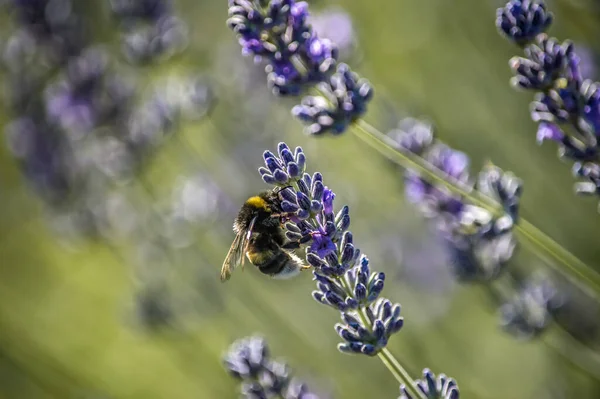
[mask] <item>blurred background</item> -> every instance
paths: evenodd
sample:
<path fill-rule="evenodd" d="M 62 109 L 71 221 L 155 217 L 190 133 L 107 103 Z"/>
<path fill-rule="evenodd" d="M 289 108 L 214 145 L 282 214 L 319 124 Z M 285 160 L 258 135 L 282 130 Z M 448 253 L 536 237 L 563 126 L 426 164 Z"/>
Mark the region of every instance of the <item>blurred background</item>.
<path fill-rule="evenodd" d="M 339 354 L 333 325 L 340 315 L 310 298 L 314 284 L 307 274 L 288 281 L 270 280 L 251 267 L 238 271 L 226 285 L 219 282 L 219 269 L 233 238 L 231 223 L 243 200 L 266 187 L 257 172 L 265 149 L 274 150 L 280 140 L 305 149 L 309 172 L 320 171 L 337 195 L 337 203 L 350 205 L 355 243 L 370 257 L 373 268 L 387 273 L 385 296 L 402 304 L 406 327 L 391 341 L 390 349 L 415 378 L 425 366 L 456 378 L 464 398 L 600 398 L 600 355 L 571 336 L 550 329 L 542 339 L 519 341 L 498 328 L 497 306 L 479 285 L 459 285 L 450 271 L 446 250 L 426 223 L 404 199 L 402 171 L 352 136 L 310 138 L 289 114 L 295 99 L 279 99 L 270 94 L 262 68 L 240 54 L 239 44 L 226 26 L 226 1 L 173 0 L 171 8 L 137 13 L 128 1 L 4 1 L 1 14 L 3 134 L 0 159 L 0 398 L 237 398 L 239 385 L 222 370 L 221 357 L 233 340 L 258 332 L 267 338 L 275 357 L 282 357 L 320 396 L 340 398 L 397 398 L 399 386 L 378 359 Z M 574 197 L 570 166 L 557 160 L 553 145 L 537 146 L 528 110 L 529 93 L 515 93 L 509 86 L 508 60 L 517 51 L 497 33 L 493 20 L 503 1 L 382 0 L 378 2 L 317 0 L 310 3 L 315 30 L 338 43 L 343 59 L 374 84 L 376 95 L 366 119 L 385 133 L 407 116 L 432 119 L 439 139 L 470 156 L 474 175 L 486 159 L 524 179 L 522 215 L 586 262 L 598 269 L 600 227 L 595 200 Z M 556 18 L 550 35 L 573 40 L 584 61 L 584 76 L 598 78 L 600 4 L 594 0 L 547 1 Z M 547 266 L 522 247 L 510 266 L 528 273 Z M 598 321 L 597 304 L 583 299 L 577 315 Z"/>

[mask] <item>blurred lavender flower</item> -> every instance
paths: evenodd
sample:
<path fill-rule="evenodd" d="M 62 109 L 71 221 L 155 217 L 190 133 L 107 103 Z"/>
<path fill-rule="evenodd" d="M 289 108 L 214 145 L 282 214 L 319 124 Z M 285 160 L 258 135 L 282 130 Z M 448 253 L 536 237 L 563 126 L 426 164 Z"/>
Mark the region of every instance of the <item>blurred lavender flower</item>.
<path fill-rule="evenodd" d="M 552 15 L 546 12 L 544 1 L 513 0 L 508 2 L 505 8 L 497 10 L 501 17 L 501 30 L 506 34 L 514 32 L 508 36 L 524 48 L 524 57 L 512 57 L 510 64 L 516 76 L 511 79 L 513 86 L 537 91 L 531 106 L 531 116 L 533 121 L 538 122 L 537 139 L 539 143 L 550 140 L 558 144 L 560 158 L 574 161 L 573 174 L 582 180 L 575 184 L 575 192 L 579 194 L 600 196 L 600 162 L 598 156 L 598 135 L 600 135 L 600 92 L 598 84 L 583 78 L 581 56 L 576 53 L 574 45 L 568 41 L 562 44 L 542 33 L 552 23 Z"/>
<path fill-rule="evenodd" d="M 133 63 L 146 63 L 168 58 L 183 51 L 187 45 L 188 39 L 188 30 L 186 24 L 173 14 L 172 2 L 168 0 L 110 0 L 111 13 L 121 24 L 123 31 L 123 52 L 128 60 Z"/>
<path fill-rule="evenodd" d="M 295 106 L 292 113 L 308 126 L 306 132 L 310 134 L 319 134 L 327 132 L 341 133 L 366 111 L 366 105 L 372 97 L 372 88 L 366 80 L 361 79 L 344 64 L 337 65 L 338 49 L 329 39 L 321 39 L 307 22 L 308 14 L 308 3 L 291 0 L 272 0 L 262 7 L 256 2 L 245 0 L 230 0 L 228 26 L 236 33 L 245 55 L 253 55 L 256 62 L 267 61 L 265 69 L 268 76 L 268 82 L 274 93 L 280 95 L 298 95 L 316 85 L 320 95 L 304 98 L 301 105 Z"/>
<path fill-rule="evenodd" d="M 519 338 L 525 339 L 535 337 L 544 331 L 548 326 L 551 321 L 553 316 L 564 305 L 564 299 L 559 293 L 549 278 L 537 276 L 534 276 L 523 284 L 518 293 L 508 302 L 501 306 L 500 311 L 501 325 L 503 329 Z"/>
<path fill-rule="evenodd" d="M 43 125 L 36 124 L 32 118 L 24 117 L 11 122 L 6 128 L 8 147 L 19 162 L 25 177 L 36 193 L 45 201 L 52 204 L 59 204 L 65 201 L 74 190 L 80 185 L 77 173 L 70 168 L 71 160 L 70 153 L 55 130 Z"/>
<path fill-rule="evenodd" d="M 209 80 L 205 77 L 200 75 L 190 74 L 191 75 L 174 76 L 170 76 L 160 83 L 155 90 L 155 94 L 164 98 L 166 102 L 177 108 L 179 113 L 187 119 L 198 120 L 208 115 L 216 105 L 217 99 L 213 86 Z"/>
<path fill-rule="evenodd" d="M 110 0 L 111 11 L 113 12 L 115 17 L 119 19 L 123 24 L 132 25 L 142 21 L 155 21 L 160 19 L 166 15 L 172 12 L 172 0 Z"/>
<path fill-rule="evenodd" d="M 224 365 L 229 374 L 242 382 L 241 393 L 244 398 L 257 399 L 278 397 L 286 399 L 318 399 L 317 395 L 309 391 L 306 385 L 292 378 L 290 368 L 284 363 L 271 360 L 269 348 L 263 338 L 255 336 L 241 339 L 233 343 L 224 357 Z"/>
<path fill-rule="evenodd" d="M 282 187 L 280 194 L 282 198 L 281 208 L 289 221 L 285 225 L 287 230 L 286 235 L 290 242 L 286 245 L 291 248 L 306 245 L 306 260 L 314 269 L 313 273 L 319 289 L 313 292 L 313 296 L 318 302 L 332 307 L 342 313 L 343 324 L 337 324 L 335 328 L 339 335 L 347 342 L 338 345 L 340 351 L 350 353 L 362 353 L 373 357 L 386 346 L 390 336 L 400 330 L 403 324 L 399 305 L 393 305 L 389 300 L 379 297 L 383 289 L 385 277 L 384 273 L 371 271 L 368 258 L 360 253 L 359 249 L 354 246 L 352 233 L 348 229 L 350 225 L 349 207 L 345 206 L 335 215 L 333 204 L 335 195 L 328 187 L 324 186 L 321 174 L 317 172 L 312 176 L 304 172 L 306 161 L 302 148 L 297 147 L 293 153 L 285 143 L 279 143 L 277 155 L 269 151 L 264 152 L 265 167 L 259 168 L 259 172 L 266 183 Z"/>
<path fill-rule="evenodd" d="M 439 374 L 437 377 L 428 369 L 423 369 L 423 379 L 415 381 L 418 389 L 427 399 L 459 399 L 459 389 L 455 380 L 443 374 Z M 398 399 L 413 399 L 413 396 L 409 393 L 403 384 L 400 388 L 401 394 Z"/>
<path fill-rule="evenodd" d="M 475 188 L 482 194 L 490 197 L 502 205 L 505 214 L 497 218 L 486 210 L 468 203 L 460 196 L 452 193 L 443 185 L 432 182 L 409 170 L 405 174 L 405 190 L 409 201 L 417 205 L 424 216 L 432 220 L 447 244 L 454 273 L 460 280 L 489 280 L 498 276 L 504 264 L 512 257 L 516 244 L 511 232 L 518 219 L 519 198 L 522 192 L 522 183 L 511 173 L 507 173 L 490 164 L 482 169 L 475 186 L 470 182 L 468 171 L 469 161 L 466 155 L 454 150 L 435 140 L 432 123 L 407 118 L 400 122 L 399 127 L 389 132 L 388 136 L 394 140 L 399 151 L 409 151 L 421 157 L 455 184 L 460 184 L 465 191 L 471 191 Z"/>
<path fill-rule="evenodd" d="M 464 153 L 453 150 L 442 144 L 435 143 L 433 125 L 429 122 L 408 117 L 400 121 L 397 129 L 392 130 L 388 134 L 395 142 L 399 150 L 409 151 L 425 159 L 449 177 L 466 185 L 470 185 L 468 168 L 469 164 L 469 159 Z M 423 179 L 415 172 L 408 170 L 405 174 L 405 193 L 408 201 L 416 205 L 426 218 L 435 218 L 444 215 L 456 216 L 460 213 L 464 205 L 461 198 L 449 192 L 446 188 L 434 185 Z"/>
<path fill-rule="evenodd" d="M 18 160 L 28 182 L 45 202 L 52 207 L 64 207 L 82 189 L 84 173 L 72 167 L 76 159 L 69 142 L 65 140 L 60 129 L 47 121 L 44 115 L 44 105 L 40 95 L 47 81 L 61 64 L 65 62 L 68 57 L 77 55 L 85 44 L 84 35 L 80 28 L 80 18 L 73 12 L 70 0 L 16 1 L 8 3 L 17 29 L 4 44 L 2 61 L 7 73 L 3 85 L 6 103 L 14 114 L 15 120 L 6 127 L 9 148 Z"/>
<path fill-rule="evenodd" d="M 80 56 L 69 61 L 66 67 L 65 78 L 51 85 L 46 89 L 45 104 L 47 116 L 50 123 L 55 123 L 64 131 L 71 135 L 71 139 L 78 139 L 85 135 L 95 128 L 120 117 L 127 113 L 134 93 L 134 86 L 120 76 L 108 73 L 108 56 L 100 50 L 88 47 Z"/>
<path fill-rule="evenodd" d="M 164 142 L 178 127 L 178 122 L 183 116 L 187 119 L 198 119 L 206 116 L 214 104 L 215 98 L 211 87 L 208 83 L 196 76 L 189 76 L 177 79 L 173 78 L 155 87 L 153 92 L 149 99 L 134 111 L 127 122 L 127 141 L 133 150 L 142 155 L 149 152 Z"/>
<path fill-rule="evenodd" d="M 461 280 L 466 281 L 480 280 L 488 281 L 497 277 L 501 272 L 504 265 L 511 259 L 516 247 L 516 242 L 512 234 L 513 223 L 510 217 L 505 217 L 494 219 L 489 212 L 481 208 L 467 205 L 461 215 L 459 224 L 453 228 L 446 237 L 450 258 L 450 263 L 456 276 Z"/>
<path fill-rule="evenodd" d="M 111 188 L 130 182 L 151 153 L 162 141 L 162 137 L 171 133 L 181 117 L 201 119 L 209 111 L 215 97 L 207 81 L 196 77 L 181 79 L 179 86 L 157 91 L 148 103 L 136 108 L 133 99 L 137 86 L 123 71 L 114 68 L 109 55 L 80 30 L 85 21 L 76 12 L 71 0 L 15 1 L 9 4 L 19 28 L 9 39 L 3 49 L 2 60 L 8 74 L 5 84 L 6 98 L 17 119 L 6 128 L 9 149 L 20 162 L 25 176 L 49 208 L 47 212 L 54 226 L 68 236 L 84 235 L 88 238 L 110 238 L 129 236 L 137 227 L 137 221 L 127 217 L 127 223 L 115 223 L 115 209 L 110 210 Z M 114 0 L 110 6 L 129 33 L 149 25 L 173 22 L 169 0 Z"/>

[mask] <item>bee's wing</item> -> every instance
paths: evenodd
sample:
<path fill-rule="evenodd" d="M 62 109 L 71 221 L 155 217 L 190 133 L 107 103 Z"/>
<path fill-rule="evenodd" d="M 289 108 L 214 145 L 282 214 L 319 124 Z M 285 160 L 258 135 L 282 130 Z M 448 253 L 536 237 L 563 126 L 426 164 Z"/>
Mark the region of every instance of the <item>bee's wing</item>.
<path fill-rule="evenodd" d="M 239 265 L 244 266 L 245 260 L 244 256 L 247 251 L 249 241 L 256 218 L 251 221 L 248 231 L 241 230 L 237 232 L 233 242 L 227 254 L 221 269 L 221 281 L 223 282 L 229 279 L 234 269 Z"/>

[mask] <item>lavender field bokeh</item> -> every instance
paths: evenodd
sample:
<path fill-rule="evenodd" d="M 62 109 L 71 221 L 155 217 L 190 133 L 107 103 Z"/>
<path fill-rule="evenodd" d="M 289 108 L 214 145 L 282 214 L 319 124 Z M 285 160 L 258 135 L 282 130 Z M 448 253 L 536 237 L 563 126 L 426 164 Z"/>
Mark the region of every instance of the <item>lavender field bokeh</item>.
<path fill-rule="evenodd" d="M 0 149 L 0 383 L 1 398 L 239 398 L 238 385 L 223 370 L 221 357 L 233 340 L 257 333 L 266 337 L 274 354 L 281 357 L 324 398 L 396 398 L 398 385 L 377 360 L 338 353 L 333 326 L 339 315 L 322 310 L 309 295 L 315 287 L 308 274 L 286 281 L 271 280 L 248 266 L 222 285 L 218 273 L 233 236 L 231 225 L 238 208 L 248 196 L 267 188 L 257 172 L 264 150 L 274 150 L 281 141 L 304 148 L 311 171 L 321 171 L 337 195 L 336 202 L 351 206 L 353 233 L 375 268 L 387 273 L 387 297 L 402 304 L 405 325 L 388 346 L 416 378 L 424 367 L 440 370 L 458 380 L 464 398 L 597 398 L 600 392 L 600 347 L 596 334 L 587 348 L 552 328 L 540 340 L 520 341 L 500 329 L 497 305 L 479 284 L 458 284 L 449 266 L 450 253 L 404 195 L 404 172 L 352 136 L 308 138 L 289 113 L 296 100 L 276 97 L 269 91 L 262 68 L 240 54 L 239 45 L 225 24 L 228 5 L 223 1 L 174 0 L 167 19 L 151 16 L 140 22 L 124 11 L 115 16 L 120 1 L 54 1 L 53 25 L 32 34 L 9 8 L 2 9 L 0 39 L 2 45 L 3 139 Z M 396 128 L 405 116 L 433 120 L 438 138 L 468 155 L 475 169 L 489 160 L 522 178 L 525 188 L 520 214 L 597 270 L 600 262 L 596 200 L 574 197 L 570 168 L 558 161 L 552 145 L 537 146 L 528 110 L 528 96 L 514 93 L 508 85 L 513 48 L 499 36 L 493 21 L 502 1 L 382 1 L 378 3 L 311 1 L 314 29 L 340 44 L 340 57 L 373 84 L 376 93 L 365 119 L 385 132 Z M 557 21 L 550 34 L 571 39 L 586 52 L 584 73 L 596 79 L 600 7 L 595 1 L 550 1 Z M 575 333 L 586 334 L 584 320 L 600 320 L 598 304 L 585 298 L 572 312 Z M 547 271 L 543 261 L 522 247 L 511 261 L 514 269 Z M 73 64 L 73 53 L 86 56 Z"/>

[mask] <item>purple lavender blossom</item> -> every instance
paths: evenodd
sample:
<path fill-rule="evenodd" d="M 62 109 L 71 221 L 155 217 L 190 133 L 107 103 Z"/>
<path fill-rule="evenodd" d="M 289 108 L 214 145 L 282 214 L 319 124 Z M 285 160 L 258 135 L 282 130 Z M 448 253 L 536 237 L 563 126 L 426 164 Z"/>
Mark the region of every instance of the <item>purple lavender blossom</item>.
<path fill-rule="evenodd" d="M 284 363 L 272 360 L 270 356 L 270 351 L 263 337 L 254 336 L 241 339 L 233 343 L 224 357 L 224 364 L 227 371 L 235 378 L 241 381 L 241 392 L 244 397 L 250 399 L 280 397 L 286 399 L 318 399 L 317 395 L 310 392 L 305 384 L 292 377 L 289 367 Z"/>
<path fill-rule="evenodd" d="M 286 235 L 293 245 L 309 245 L 309 250 L 317 257 L 314 262 L 334 255 L 338 248 L 335 243 L 341 239 L 349 226 L 350 220 L 347 207 L 342 208 L 336 215 L 333 210 L 333 202 L 336 195 L 324 185 L 322 175 L 317 172 L 312 176 L 304 172 L 306 162 L 304 154 L 301 148 L 297 147 L 293 154 L 285 143 L 280 143 L 278 147 L 278 156 L 269 151 L 264 152 L 265 166 L 258 169 L 265 183 L 286 187 L 279 192 L 282 198 L 281 208 L 291 223 L 286 223 L 287 230 Z M 327 272 L 340 275 L 349 267 L 349 263 L 340 265 L 332 270 L 326 267 Z M 353 253 L 352 258 L 348 262 L 355 260 L 358 255 Z M 310 257 L 306 260 L 310 261 L 314 259 Z"/>
<path fill-rule="evenodd" d="M 301 104 L 296 106 L 292 110 L 292 114 L 306 125 L 305 132 L 311 135 L 320 135 L 330 131 L 334 135 L 343 133 L 349 126 L 366 113 L 368 103 L 373 95 L 373 88 L 367 80 L 359 78 L 357 74 L 353 73 L 346 64 L 340 63 L 335 74 L 330 77 L 328 83 L 321 83 L 316 86 L 320 92 L 320 96 L 307 96 L 303 98 Z"/>
<path fill-rule="evenodd" d="M 459 389 L 455 380 L 446 376 L 445 374 L 438 374 L 437 377 L 428 369 L 423 369 L 423 379 L 416 380 L 417 388 L 427 399 L 459 399 Z M 398 399 L 413 399 L 413 396 L 409 393 L 403 384 L 400 388 L 401 394 Z"/>
<path fill-rule="evenodd" d="M 70 192 L 79 186 L 76 176 L 69 167 L 70 158 L 67 150 L 55 130 L 43 124 L 37 124 L 32 118 L 24 117 L 9 124 L 6 129 L 9 147 L 19 162 L 25 176 L 36 192 L 49 203 L 62 203 L 68 200 Z"/>
<path fill-rule="evenodd" d="M 519 87 L 524 89 L 545 90 L 551 88 L 556 80 L 561 77 L 565 76 L 571 58 L 574 50 L 573 44 L 569 42 L 559 44 L 557 40 L 546 35 L 542 34 L 537 37 L 535 42 L 524 48 L 525 57 L 513 57 L 510 61 L 510 66 L 516 76 L 511 79 L 511 84 L 515 87 Z"/>
<path fill-rule="evenodd" d="M 534 40 L 536 36 L 545 31 L 551 24 L 553 20 L 553 14 L 547 11 L 543 1 L 531 0 L 512 0 L 507 3 L 505 7 L 497 10 L 496 26 L 507 38 L 522 46 Z"/>
<path fill-rule="evenodd" d="M 432 145 L 434 138 L 434 130 L 433 125 L 431 122 L 410 117 L 405 117 L 398 123 L 398 127 L 389 131 L 387 135 L 394 140 L 397 149 L 402 150 L 406 150 L 420 156 Z"/>
<path fill-rule="evenodd" d="M 289 242 L 283 246 L 291 248 L 305 247 L 307 261 L 313 268 L 313 273 L 318 289 L 312 293 L 314 299 L 341 312 L 344 323 L 336 325 L 336 331 L 345 342 L 338 345 L 340 351 L 348 353 L 360 353 L 371 356 L 378 354 L 387 344 L 390 337 L 401 329 L 403 322 L 399 305 L 393 305 L 389 300 L 379 297 L 384 287 L 385 273 L 371 271 L 368 258 L 355 247 L 352 234 L 348 229 L 350 225 L 349 207 L 345 206 L 336 214 L 334 210 L 335 193 L 323 184 L 323 177 L 317 172 L 312 176 L 305 172 L 306 160 L 301 148 L 297 147 L 293 153 L 285 143 L 279 143 L 277 155 L 269 151 L 264 152 L 265 167 L 259 168 L 259 172 L 266 183 L 282 188 L 280 194 L 282 199 L 281 208 L 288 221 L 285 225 Z"/>
<path fill-rule="evenodd" d="M 83 47 L 86 40 L 82 23 L 80 19 L 72 10 L 72 0 L 10 0 L 8 8 L 14 12 L 15 18 L 22 28 L 34 36 L 41 46 L 47 47 L 58 64 L 71 55 L 76 55 Z"/>
<path fill-rule="evenodd" d="M 451 260 L 452 271 L 462 281 L 489 280 L 498 276 L 503 267 L 512 257 L 516 244 L 511 232 L 518 219 L 518 212 L 522 190 L 522 183 L 511 173 L 506 173 L 489 163 L 479 175 L 476 187 L 481 193 L 492 198 L 502 205 L 505 214 L 500 217 L 496 217 L 486 210 L 468 203 L 462 197 L 452 193 L 444 186 L 439 183 L 431 181 L 410 170 L 405 173 L 405 189 L 408 200 L 417 206 L 424 216 L 432 220 L 447 246 Z M 439 173 L 468 190 L 475 188 L 469 178 L 469 161 L 466 155 L 450 148 L 434 139 L 432 124 L 409 118 L 400 123 L 398 129 L 394 129 L 388 134 L 394 141 L 399 151 L 409 151 L 423 158 Z"/>
<path fill-rule="evenodd" d="M 108 72 L 108 56 L 98 49 L 89 48 L 80 56 L 69 61 L 64 78 L 48 86 L 45 95 L 45 106 L 48 120 L 70 134 L 72 138 L 78 138 L 85 135 L 95 128 L 108 122 L 112 119 L 119 118 L 122 113 L 126 112 L 132 99 L 133 91 L 133 86 L 119 76 Z"/>
<path fill-rule="evenodd" d="M 436 168 L 453 180 L 469 185 L 469 160 L 466 154 L 451 149 L 445 145 L 434 142 L 432 125 L 409 118 L 400 123 L 398 128 L 391 131 L 388 135 L 393 138 L 399 149 L 409 151 L 424 158 Z M 443 214 L 450 217 L 456 217 L 461 211 L 464 205 L 461 198 L 449 192 L 446 188 L 431 183 L 413 171 L 408 170 L 405 174 L 405 194 L 409 202 L 418 206 L 425 216 L 429 218 L 437 217 Z"/>
<path fill-rule="evenodd" d="M 512 173 L 503 171 L 492 164 L 487 164 L 479 174 L 476 186 L 480 193 L 489 197 L 501 204 L 505 213 L 499 217 L 495 217 L 488 211 L 482 208 L 471 205 L 466 205 L 461 212 L 457 223 L 448 231 L 444 233 L 451 254 L 454 271 L 459 279 L 469 281 L 478 280 L 489 281 L 499 276 L 507 262 L 512 258 L 517 244 L 512 231 L 519 217 L 520 197 L 522 193 L 522 182 Z"/>
<path fill-rule="evenodd" d="M 489 281 L 499 276 L 505 264 L 512 258 L 516 246 L 516 242 L 512 234 L 513 223 L 509 215 L 495 220 L 490 213 L 484 209 L 467 205 L 461 214 L 458 225 L 448 232 L 443 233 L 449 251 L 452 270 L 458 279 L 462 281 Z"/>
<path fill-rule="evenodd" d="M 111 10 L 115 17 L 121 20 L 125 23 L 135 23 L 141 20 L 144 21 L 156 21 L 173 11 L 172 2 L 171 0 L 110 0 Z"/>
<path fill-rule="evenodd" d="M 335 66 L 338 55 L 337 49 L 329 39 L 320 39 L 307 22 L 308 12 L 308 3 L 291 0 L 270 1 L 265 10 L 259 9 L 249 0 L 230 0 L 228 26 L 237 34 L 244 55 L 252 55 L 258 63 L 264 59 L 268 62 L 266 68 L 269 85 L 277 95 L 298 95 L 307 87 L 326 79 Z"/>
<path fill-rule="evenodd" d="M 307 96 L 291 112 L 307 126 L 306 132 L 310 134 L 322 134 L 329 131 L 334 134 L 340 134 L 365 113 L 367 104 L 372 98 L 373 90 L 369 83 L 351 71 L 346 64 L 337 64 L 338 54 L 337 48 L 330 40 L 321 38 L 317 34 L 307 22 L 308 12 L 308 3 L 291 0 L 279 0 L 271 1 L 262 8 L 250 0 L 230 0 L 228 25 L 238 37 L 244 55 L 253 55 L 255 62 L 265 61 L 269 87 L 278 95 L 299 95 L 314 86 L 320 94 L 316 96 Z"/>
<path fill-rule="evenodd" d="M 516 295 L 500 308 L 500 322 L 501 326 L 504 330 L 517 337 L 523 339 L 531 338 L 539 335 L 547 328 L 556 312 L 563 306 L 564 300 L 554 285 L 548 278 L 537 275 L 532 277 L 524 283 Z"/>
<path fill-rule="evenodd" d="M 547 13 L 544 1 L 510 0 L 504 9 L 499 9 L 498 13 L 502 31 L 512 40 L 524 48 L 525 57 L 514 57 L 510 64 L 516 76 L 511 79 L 514 86 L 538 91 L 531 105 L 531 116 L 533 121 L 538 122 L 537 139 L 539 143 L 548 140 L 558 143 L 558 154 L 560 158 L 574 161 L 573 174 L 582 181 L 575 183 L 575 193 L 587 195 L 600 195 L 600 183 L 594 171 L 599 168 L 598 139 L 600 132 L 600 92 L 598 83 L 583 79 L 581 57 L 576 52 L 574 45 L 568 41 L 562 44 L 542 33 L 550 24 L 552 20 L 551 14 Z"/>
<path fill-rule="evenodd" d="M 111 0 L 110 5 L 112 14 L 121 24 L 123 33 L 122 42 L 123 52 L 128 60 L 133 63 L 147 63 L 162 59 L 166 59 L 183 51 L 187 45 L 188 39 L 188 29 L 184 22 L 175 16 L 171 0 Z"/>

